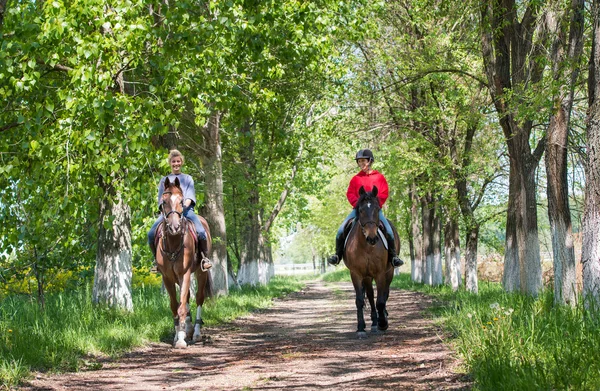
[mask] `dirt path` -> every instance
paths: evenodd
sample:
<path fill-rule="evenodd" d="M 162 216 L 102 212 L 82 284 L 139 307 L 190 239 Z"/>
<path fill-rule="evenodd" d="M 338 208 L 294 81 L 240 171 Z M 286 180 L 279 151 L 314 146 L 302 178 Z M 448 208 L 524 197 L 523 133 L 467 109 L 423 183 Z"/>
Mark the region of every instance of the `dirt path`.
<path fill-rule="evenodd" d="M 470 385 L 465 377 L 455 373 L 458 362 L 442 341 L 431 321 L 423 311 L 432 303 L 428 297 L 414 292 L 392 291 L 388 303 L 390 329 L 384 334 L 369 334 L 368 339 L 358 340 L 356 334 L 356 314 L 353 289 L 350 283 L 330 284 L 314 281 L 303 290 L 276 301 L 272 308 L 245 317 L 223 326 L 203 329 L 207 341 L 189 347 L 185 350 L 176 350 L 166 343 L 157 343 L 127 355 L 116 362 L 105 363 L 100 370 L 54 376 L 38 375 L 24 390 L 144 390 L 308 390 L 422 390 L 469 389 Z"/>

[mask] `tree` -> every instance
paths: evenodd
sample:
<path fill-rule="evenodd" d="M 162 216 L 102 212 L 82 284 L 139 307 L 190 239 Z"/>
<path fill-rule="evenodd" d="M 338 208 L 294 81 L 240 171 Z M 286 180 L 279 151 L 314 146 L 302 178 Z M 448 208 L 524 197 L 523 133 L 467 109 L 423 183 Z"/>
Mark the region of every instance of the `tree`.
<path fill-rule="evenodd" d="M 582 253 L 583 275 L 583 295 L 587 308 L 597 308 L 600 304 L 600 4 L 599 0 L 593 0 L 593 35 L 589 69 L 588 87 L 589 93 L 589 104 L 586 133 L 587 137 L 587 155 L 585 201 L 583 224 L 583 244 Z"/>
<path fill-rule="evenodd" d="M 542 279 L 537 219 L 536 186 L 535 174 L 544 149 L 544 138 L 540 139 L 533 151 L 530 143 L 535 117 L 535 110 L 519 113 L 517 108 L 531 106 L 531 102 L 527 102 L 527 93 L 540 82 L 543 74 L 543 65 L 537 60 L 543 48 L 545 30 L 536 28 L 536 24 L 540 19 L 541 3 L 533 1 L 521 4 L 511 0 L 488 0 L 481 5 L 481 37 L 483 57 L 489 88 L 504 135 L 510 159 L 509 194 L 506 230 L 506 247 L 503 286 L 508 291 L 519 290 L 526 294 L 537 295 L 542 286 Z"/>
<path fill-rule="evenodd" d="M 557 92 L 554 97 L 554 106 L 547 132 L 545 157 L 547 178 L 548 212 L 551 229 L 554 271 L 554 293 L 555 303 L 574 306 L 577 301 L 576 270 L 571 218 L 568 196 L 567 161 L 567 150 L 571 111 L 573 106 L 575 86 L 578 80 L 580 58 L 583 50 L 584 8 L 584 0 L 574 0 L 569 7 L 562 8 L 559 2 L 550 4 L 550 10 L 547 14 L 549 28 L 554 38 L 550 55 L 553 69 L 553 77 Z"/>

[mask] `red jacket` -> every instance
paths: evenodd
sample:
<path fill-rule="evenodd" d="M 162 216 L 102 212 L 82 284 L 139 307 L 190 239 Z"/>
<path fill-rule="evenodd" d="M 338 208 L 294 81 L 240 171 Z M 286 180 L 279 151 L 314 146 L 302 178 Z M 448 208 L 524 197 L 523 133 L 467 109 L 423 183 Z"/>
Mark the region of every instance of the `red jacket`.
<path fill-rule="evenodd" d="M 388 185 L 384 175 L 373 169 L 369 175 L 361 171 L 351 179 L 347 192 L 347 196 L 348 200 L 353 207 L 356 207 L 359 197 L 359 190 L 362 185 L 367 192 L 372 191 L 373 186 L 377 186 L 378 192 L 377 196 L 381 206 L 383 206 L 388 197 Z"/>

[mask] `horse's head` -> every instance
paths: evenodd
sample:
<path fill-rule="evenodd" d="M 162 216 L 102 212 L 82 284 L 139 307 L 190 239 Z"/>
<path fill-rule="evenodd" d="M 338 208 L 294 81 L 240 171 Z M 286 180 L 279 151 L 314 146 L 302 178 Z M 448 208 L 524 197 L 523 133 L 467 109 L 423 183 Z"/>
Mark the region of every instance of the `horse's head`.
<path fill-rule="evenodd" d="M 162 196 L 162 212 L 167 228 L 167 234 L 174 235 L 182 232 L 184 223 L 182 225 L 183 217 L 182 215 L 183 211 L 183 193 L 181 189 L 179 180 L 177 177 L 174 182 L 171 182 L 167 176 L 164 183 L 164 190 Z"/>
<path fill-rule="evenodd" d="M 379 212 L 381 208 L 377 197 L 378 191 L 377 187 L 373 186 L 372 192 L 367 192 L 362 185 L 359 191 L 359 198 L 356 209 L 357 209 L 357 214 L 361 229 L 368 243 L 372 245 L 375 245 L 379 239 L 378 235 L 379 217 Z"/>

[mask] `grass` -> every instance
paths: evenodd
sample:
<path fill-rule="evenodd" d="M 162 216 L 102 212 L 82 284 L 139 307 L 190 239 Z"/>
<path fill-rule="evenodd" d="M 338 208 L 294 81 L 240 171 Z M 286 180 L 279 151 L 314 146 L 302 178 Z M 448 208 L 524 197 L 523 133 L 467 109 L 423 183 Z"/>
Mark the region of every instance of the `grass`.
<path fill-rule="evenodd" d="M 453 292 L 446 286 L 434 287 L 413 283 L 409 274 L 403 273 L 394 277 L 392 288 L 418 291 L 437 297 L 437 305 L 431 310 L 431 314 L 450 337 L 450 342 L 463 358 L 466 370 L 473 380 L 475 390 L 600 390 L 600 313 L 585 311 L 581 305 L 575 308 L 553 306 L 553 293 L 547 290 L 535 298 L 504 292 L 500 284 L 480 282 L 478 295 L 463 291 Z M 342 268 L 322 277 L 326 281 L 350 281 L 348 269 Z"/>
<path fill-rule="evenodd" d="M 91 286 L 80 290 L 46 295 L 46 311 L 41 311 L 35 299 L 28 296 L 9 296 L 0 302 L 0 387 L 11 388 L 29 376 L 32 371 L 64 372 L 98 367 L 96 356 L 117 356 L 137 346 L 141 346 L 149 342 L 169 339 L 173 332 L 167 294 L 160 293 L 160 284 L 138 286 L 133 292 L 134 314 L 93 306 L 91 302 Z M 217 325 L 258 309 L 269 307 L 272 303 L 272 299 L 303 288 L 304 283 L 296 278 L 274 277 L 267 286 L 245 287 L 239 290 L 230 290 L 230 295 L 208 300 L 203 307 L 203 319 L 206 325 Z"/>

